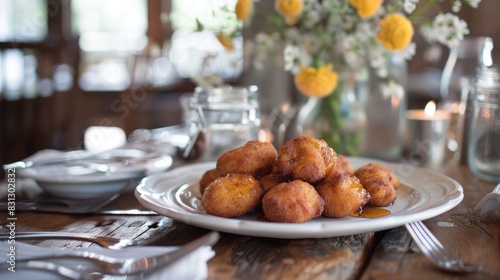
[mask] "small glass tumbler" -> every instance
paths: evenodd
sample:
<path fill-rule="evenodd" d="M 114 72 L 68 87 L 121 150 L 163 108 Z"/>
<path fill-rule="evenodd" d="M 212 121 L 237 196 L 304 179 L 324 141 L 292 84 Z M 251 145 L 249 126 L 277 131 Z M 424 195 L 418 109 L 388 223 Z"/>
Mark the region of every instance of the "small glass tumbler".
<path fill-rule="evenodd" d="M 490 67 L 478 67 L 475 85 L 475 91 L 471 99 L 470 108 L 471 115 L 468 139 L 468 165 L 474 175 L 483 180 L 494 182 L 500 182 L 500 74 L 498 66 L 495 65 Z"/>
<path fill-rule="evenodd" d="M 206 88 L 196 88 L 194 95 L 190 100 L 189 105 L 191 112 L 195 117 L 195 131 L 191 136 L 191 141 L 194 149 L 198 149 L 197 161 L 211 161 L 216 160 L 224 152 L 242 145 L 251 140 L 257 140 L 260 127 L 260 106 L 257 86 L 250 86 L 248 87 L 228 87 Z"/>

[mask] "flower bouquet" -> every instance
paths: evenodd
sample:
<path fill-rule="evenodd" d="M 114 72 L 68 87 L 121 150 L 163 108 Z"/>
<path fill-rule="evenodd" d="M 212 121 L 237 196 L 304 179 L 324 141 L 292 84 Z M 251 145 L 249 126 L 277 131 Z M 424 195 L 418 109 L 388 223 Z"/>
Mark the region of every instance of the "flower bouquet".
<path fill-rule="evenodd" d="M 388 91 L 401 92 L 404 88 L 393 74 L 390 61 L 395 54 L 409 61 L 415 55 L 416 45 L 412 40 L 417 26 L 423 36 L 429 43 L 439 43 L 451 47 L 458 45 L 464 36 L 468 34 L 467 24 L 456 15 L 464 4 L 476 8 L 481 0 L 302 0 L 274 0 L 274 14 L 263 14 L 256 11 L 254 0 L 237 0 L 234 11 L 237 18 L 247 27 L 252 26 L 255 21 L 266 22 L 266 29 L 257 33 L 253 41 L 253 64 L 256 68 L 260 67 L 270 54 L 282 53 L 284 71 L 290 72 L 293 76 L 294 83 L 299 92 L 311 99 L 317 99 L 319 116 L 335 119 L 327 125 L 312 118 L 311 122 L 318 133 L 318 137 L 325 139 L 332 147 L 341 153 L 355 155 L 362 138 L 352 126 L 352 122 L 347 122 L 342 119 L 342 115 L 358 114 L 358 119 L 363 122 L 362 112 L 354 112 L 345 108 L 345 93 L 356 89 L 360 81 L 366 81 L 370 72 L 384 81 L 381 85 L 383 94 Z M 220 42 L 229 48 L 232 37 L 242 33 L 240 29 L 231 33 L 219 34 Z M 452 4 L 447 6 L 450 11 L 445 12 L 445 4 Z"/>

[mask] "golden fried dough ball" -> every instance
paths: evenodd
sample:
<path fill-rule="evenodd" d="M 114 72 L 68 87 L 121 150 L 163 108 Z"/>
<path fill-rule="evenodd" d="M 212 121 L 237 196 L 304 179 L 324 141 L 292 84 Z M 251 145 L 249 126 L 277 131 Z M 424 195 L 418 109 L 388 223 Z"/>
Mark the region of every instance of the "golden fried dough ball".
<path fill-rule="evenodd" d="M 236 173 L 249 174 L 257 178 L 263 175 L 270 173 L 274 165 L 278 153 L 271 142 L 248 141 L 245 145 L 228 151 L 222 154 L 217 161 L 216 168 L 221 175 Z"/>
<path fill-rule="evenodd" d="M 203 206 L 208 214 L 229 218 L 243 215 L 251 211 L 259 205 L 264 192 L 259 183 L 253 176 L 246 174 L 230 174 L 226 176 L 217 178 L 217 179 L 208 185 L 203 194 L 201 201 Z"/>
<path fill-rule="evenodd" d="M 261 186 L 265 192 L 269 191 L 270 189 L 279 184 L 287 181 L 287 178 L 282 175 L 283 174 L 275 173 L 271 173 L 261 177 L 259 180 Z"/>
<path fill-rule="evenodd" d="M 212 170 L 207 170 L 202 176 L 200 179 L 199 183 L 200 187 L 200 193 L 203 194 L 207 186 L 216 179 L 220 177 L 220 175 L 216 169 L 210 169 Z"/>
<path fill-rule="evenodd" d="M 312 185 L 306 182 L 299 180 L 294 180 L 294 181 L 282 183 L 270 189 L 264 196 L 262 200 L 262 206 L 266 219 L 273 222 L 301 223 L 312 219 L 321 215 L 324 208 L 324 202 Z"/>
<path fill-rule="evenodd" d="M 325 178 L 321 181 L 324 182 L 328 181 L 330 180 L 340 173 L 345 173 L 354 174 L 355 171 L 347 157 L 339 154 L 338 153 L 337 158 L 336 164 L 335 166 L 330 173 L 326 174 Z"/>
<path fill-rule="evenodd" d="M 387 167 L 381 164 L 377 163 L 371 163 L 372 167 L 381 169 L 381 172 L 384 172 L 393 185 L 395 189 L 399 188 L 400 184 L 398 177 Z"/>
<path fill-rule="evenodd" d="M 349 173 L 336 173 L 330 180 L 322 182 L 316 189 L 325 202 L 325 208 L 323 212 L 323 216 L 335 218 L 339 218 L 347 216 L 359 210 L 368 203 L 370 196 L 369 192 L 364 189 L 357 177 Z"/>
<path fill-rule="evenodd" d="M 312 184 L 320 182 L 335 166 L 337 159 L 337 155 L 333 149 L 329 147 L 325 141 L 306 136 L 299 136 L 283 144 L 275 164 L 281 173 L 294 179 L 302 180 Z"/>
<path fill-rule="evenodd" d="M 372 164 L 368 164 L 359 168 L 355 173 L 355 176 L 358 177 L 362 185 L 370 194 L 371 198 L 367 205 L 370 206 L 387 206 L 391 204 L 396 198 L 396 191 L 386 172 L 382 169 L 377 167 Z"/>
<path fill-rule="evenodd" d="M 349 160 L 346 156 L 338 154 L 337 157 L 337 161 L 335 166 L 333 170 L 336 172 L 341 173 L 349 173 L 354 174 L 355 171 Z"/>

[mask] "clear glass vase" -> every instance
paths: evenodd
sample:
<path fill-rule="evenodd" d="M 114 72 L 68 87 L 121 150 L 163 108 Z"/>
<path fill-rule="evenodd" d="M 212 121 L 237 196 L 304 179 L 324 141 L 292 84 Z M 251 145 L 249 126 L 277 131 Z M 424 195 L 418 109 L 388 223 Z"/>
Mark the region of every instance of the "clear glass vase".
<path fill-rule="evenodd" d="M 310 97 L 303 106 L 301 106 L 288 125 L 286 133 L 286 141 L 301 135 L 308 135 L 316 138 L 325 140 L 337 153 L 350 156 L 355 156 L 363 154 L 362 148 L 363 148 L 365 139 L 364 134 L 366 122 L 366 117 L 363 106 L 359 102 L 356 97 L 356 88 L 360 88 L 360 84 L 357 80 L 353 72 L 341 73 L 336 90 L 328 96 L 323 98 L 316 98 Z"/>
<path fill-rule="evenodd" d="M 405 135 L 405 113 L 407 106 L 405 87 L 407 76 L 406 61 L 400 56 L 394 56 L 388 63 L 389 78 L 381 79 L 374 70 L 368 67 L 364 70 L 339 72 L 339 82 L 335 92 L 324 98 L 309 98 L 305 104 L 299 108 L 297 112 L 287 126 L 286 140 L 305 134 L 324 140 L 338 153 L 350 156 L 359 156 L 389 160 L 396 160 L 400 158 L 404 147 Z"/>
<path fill-rule="evenodd" d="M 368 76 L 368 87 L 357 90 L 358 98 L 364 109 L 367 120 L 364 133 L 367 139 L 364 143 L 363 152 L 362 156 L 392 161 L 400 159 L 404 148 L 406 127 L 406 119 L 405 115 L 407 107 L 407 100 L 406 87 L 408 76 L 408 72 L 406 60 L 400 55 L 395 54 L 390 57 L 387 63 L 388 74 L 386 78 L 382 78 L 377 75 L 373 69 L 369 69 Z"/>

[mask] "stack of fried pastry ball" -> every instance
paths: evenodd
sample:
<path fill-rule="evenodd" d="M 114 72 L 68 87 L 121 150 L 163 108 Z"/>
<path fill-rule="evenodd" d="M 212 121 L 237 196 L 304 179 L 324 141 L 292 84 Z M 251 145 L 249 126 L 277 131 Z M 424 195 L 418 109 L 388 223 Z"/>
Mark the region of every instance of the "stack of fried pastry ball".
<path fill-rule="evenodd" d="M 279 153 L 272 144 L 267 142 L 251 141 L 242 146 L 226 152 L 218 158 L 215 169 L 206 171 L 200 180 L 201 202 L 208 214 L 229 218 L 243 215 L 259 207 L 263 210 L 266 220 L 274 222 L 301 223 L 320 216 L 339 218 L 347 216 L 359 211 L 365 206 L 389 206 L 396 198 L 396 190 L 400 184 L 398 178 L 386 167 L 377 163 L 371 163 L 354 170 L 346 156 L 339 155 L 322 140 L 307 136 L 300 136 L 285 143 Z"/>

